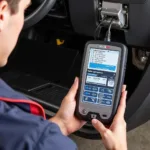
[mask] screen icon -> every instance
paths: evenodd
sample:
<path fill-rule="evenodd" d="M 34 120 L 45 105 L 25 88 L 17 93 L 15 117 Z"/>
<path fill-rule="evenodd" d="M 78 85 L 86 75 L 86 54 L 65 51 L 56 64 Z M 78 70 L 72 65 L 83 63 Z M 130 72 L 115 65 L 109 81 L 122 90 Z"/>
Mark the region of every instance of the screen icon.
<path fill-rule="evenodd" d="M 108 80 L 108 86 L 110 87 L 114 87 L 115 84 L 114 80 Z"/>

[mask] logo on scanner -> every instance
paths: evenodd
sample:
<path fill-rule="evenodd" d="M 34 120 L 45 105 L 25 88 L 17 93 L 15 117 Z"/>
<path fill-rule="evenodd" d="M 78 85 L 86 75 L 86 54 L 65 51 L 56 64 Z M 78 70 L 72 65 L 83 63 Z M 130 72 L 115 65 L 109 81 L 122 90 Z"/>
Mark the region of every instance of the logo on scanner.
<path fill-rule="evenodd" d="M 94 119 L 98 118 L 97 117 L 97 115 L 95 114 L 91 114 L 91 118 Z"/>
<path fill-rule="evenodd" d="M 99 48 L 102 48 L 106 49 L 108 47 L 105 45 L 99 45 Z"/>

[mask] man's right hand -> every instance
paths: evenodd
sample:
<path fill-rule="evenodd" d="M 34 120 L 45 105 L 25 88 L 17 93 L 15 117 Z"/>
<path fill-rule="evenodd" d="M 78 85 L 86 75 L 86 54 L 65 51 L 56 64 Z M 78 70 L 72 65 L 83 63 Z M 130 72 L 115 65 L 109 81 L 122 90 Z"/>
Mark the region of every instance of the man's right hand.
<path fill-rule="evenodd" d="M 126 123 L 124 119 L 124 115 L 126 106 L 126 99 L 127 95 L 126 86 L 123 86 L 122 96 L 118 110 L 116 115 L 110 128 L 106 128 L 101 122 L 95 119 L 92 120 L 92 123 L 93 125 L 96 129 L 101 134 L 103 142 L 107 150 L 127 150 L 127 146 L 126 131 Z"/>

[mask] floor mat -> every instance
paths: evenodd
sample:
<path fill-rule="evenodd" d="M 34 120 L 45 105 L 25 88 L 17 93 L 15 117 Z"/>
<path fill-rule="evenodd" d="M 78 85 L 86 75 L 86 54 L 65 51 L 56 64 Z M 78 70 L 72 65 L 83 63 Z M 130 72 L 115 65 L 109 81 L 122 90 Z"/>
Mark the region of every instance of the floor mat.
<path fill-rule="evenodd" d="M 71 80 L 67 83 L 71 83 L 73 78 L 75 77 L 73 76 L 79 75 L 80 69 L 80 65 L 79 61 L 81 61 L 81 59 L 77 50 L 63 48 L 55 46 L 50 44 L 38 43 L 34 41 L 25 40 L 21 40 L 16 47 L 14 52 L 11 56 L 9 60 L 9 62 L 7 66 L 8 70 L 13 69 L 21 71 L 26 73 L 33 74 L 42 78 L 45 79 L 52 81 L 56 83 L 61 83 L 65 84 L 64 80 L 65 81 Z M 75 63 L 79 63 L 78 67 Z M 71 86 L 67 84 L 66 84 L 66 86 Z M 72 72 L 77 72 L 73 74 L 72 73 Z"/>

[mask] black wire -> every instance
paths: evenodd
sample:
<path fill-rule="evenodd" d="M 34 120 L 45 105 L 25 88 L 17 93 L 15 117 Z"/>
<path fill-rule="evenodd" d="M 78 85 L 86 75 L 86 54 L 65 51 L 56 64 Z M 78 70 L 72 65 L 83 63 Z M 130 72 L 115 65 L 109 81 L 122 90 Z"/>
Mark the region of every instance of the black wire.
<path fill-rule="evenodd" d="M 112 19 L 109 26 L 108 31 L 106 33 L 105 41 L 106 41 L 110 42 L 111 40 L 111 29 L 113 24 L 114 18 L 112 18 Z"/>
<path fill-rule="evenodd" d="M 96 41 L 98 36 L 98 40 L 101 32 L 103 22 L 106 18 L 105 16 L 100 22 L 98 26 L 96 28 L 94 36 L 94 38 Z M 97 33 L 98 33 L 98 34 L 97 35 Z"/>
<path fill-rule="evenodd" d="M 101 28 L 102 22 L 100 23 L 99 24 L 96 29 L 95 31 L 94 38 L 96 41 L 99 33 L 100 30 L 101 32 Z M 98 33 L 98 34 L 97 35 L 97 33 Z"/>

